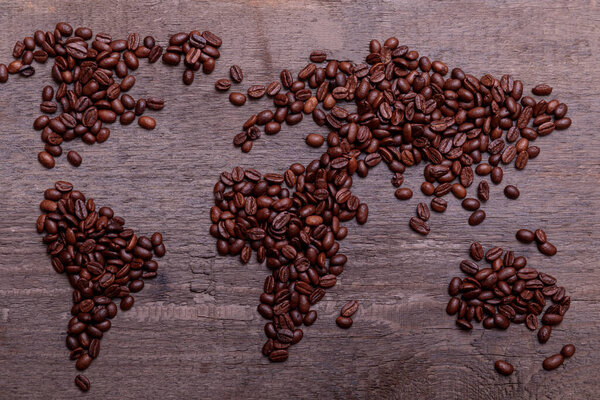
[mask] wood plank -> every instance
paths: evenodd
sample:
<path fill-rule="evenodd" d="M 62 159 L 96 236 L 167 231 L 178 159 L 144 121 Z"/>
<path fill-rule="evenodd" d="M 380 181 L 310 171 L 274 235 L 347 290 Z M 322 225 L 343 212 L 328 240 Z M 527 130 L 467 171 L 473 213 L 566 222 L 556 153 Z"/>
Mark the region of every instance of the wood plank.
<path fill-rule="evenodd" d="M 71 299 L 66 277 L 54 274 L 34 227 L 43 190 L 58 179 L 67 179 L 102 205 L 110 205 L 141 233 L 163 232 L 168 251 L 157 278 L 138 295 L 133 310 L 119 313 L 102 343 L 101 355 L 86 373 L 92 381 L 92 398 L 279 398 L 284 397 L 341 399 L 362 398 L 427 399 L 594 399 L 600 391 L 595 364 L 599 358 L 600 286 L 598 239 L 600 219 L 598 107 L 600 14 L 596 1 L 498 1 L 494 2 L 328 1 L 149 1 L 57 2 L 0 2 L 0 60 L 8 61 L 13 44 L 39 27 L 49 31 L 60 19 L 123 37 L 130 31 L 153 35 L 164 45 L 169 34 L 196 28 L 211 30 L 223 37 L 222 55 L 212 76 L 198 75 L 191 88 L 181 85 L 182 69 L 142 63 L 132 95 L 165 97 L 167 108 L 155 114 L 159 126 L 153 131 L 115 125 L 108 142 L 90 147 L 78 141 L 69 146 L 82 154 L 84 165 L 74 170 L 62 157 L 51 172 L 41 168 L 35 157 L 42 144 L 31 128 L 50 66 L 44 66 L 29 80 L 14 78 L 0 87 L 1 154 L 0 291 L 0 397 L 14 399 L 60 398 L 80 395 L 72 382 L 76 372 L 64 344 Z M 297 72 L 313 49 L 324 49 L 333 57 L 362 61 L 371 38 L 383 39 L 394 34 L 413 49 L 476 75 L 510 73 L 524 81 L 527 90 L 539 82 L 552 84 L 556 96 L 568 105 L 573 127 L 535 142 L 543 152 L 522 171 L 508 170 L 486 207 L 486 223 L 473 228 L 466 224 L 467 213 L 453 200 L 445 214 L 432 216 L 432 233 L 424 239 L 408 229 L 407 219 L 423 196 L 419 193 L 407 202 L 396 201 L 386 168 L 378 167 L 364 180 L 356 179 L 353 190 L 370 205 L 370 221 L 360 228 L 353 223 L 342 247 L 350 261 L 338 284 L 317 307 L 320 316 L 282 366 L 271 364 L 261 356 L 263 320 L 255 311 L 266 269 L 253 262 L 243 267 L 235 258 L 216 257 L 215 242 L 207 235 L 213 185 L 220 172 L 239 165 L 280 173 L 294 161 L 306 163 L 321 154 L 302 143 L 306 133 L 326 131 L 308 122 L 284 128 L 278 136 L 259 139 L 250 154 L 241 154 L 230 142 L 247 116 L 269 106 L 268 100 L 254 101 L 237 110 L 212 86 L 234 63 L 242 66 L 246 78 L 239 88 L 276 79 L 284 66 Z M 445 312 L 446 286 L 474 239 L 487 246 L 499 245 L 527 256 L 530 264 L 557 277 L 574 299 L 568 316 L 543 347 L 522 325 L 503 332 L 475 330 L 471 334 L 458 331 Z M 520 227 L 543 227 L 560 252 L 551 260 L 513 239 Z M 576 355 L 551 374 L 540 369 L 543 358 L 556 352 L 568 341 L 578 346 Z M 350 298 L 362 303 L 351 330 L 339 330 L 334 321 L 340 307 Z M 517 373 L 507 378 L 493 372 L 493 361 L 505 357 L 515 365 Z M 422 168 L 407 171 L 405 184 L 418 193 Z M 505 183 L 517 184 L 522 193 L 516 202 L 501 195 Z"/>

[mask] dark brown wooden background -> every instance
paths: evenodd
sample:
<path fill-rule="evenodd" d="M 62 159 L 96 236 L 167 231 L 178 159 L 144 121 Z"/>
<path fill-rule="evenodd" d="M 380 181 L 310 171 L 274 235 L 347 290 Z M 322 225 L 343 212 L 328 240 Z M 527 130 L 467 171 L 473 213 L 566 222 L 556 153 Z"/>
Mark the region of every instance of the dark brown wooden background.
<path fill-rule="evenodd" d="M 61 157 L 55 170 L 44 170 L 35 158 L 42 145 L 31 124 L 39 112 L 40 90 L 48 80 L 48 64 L 28 80 L 16 77 L 0 87 L 0 399 L 66 398 L 80 395 L 72 380 L 77 373 L 64 345 L 72 293 L 65 278 L 54 273 L 34 225 L 43 190 L 59 179 L 69 180 L 101 205 L 110 205 L 143 235 L 162 230 L 168 249 L 157 278 L 140 293 L 131 312 L 120 312 L 102 343 L 101 355 L 86 373 L 93 383 L 88 398 L 265 398 L 384 399 L 590 399 L 599 397 L 600 253 L 598 249 L 600 154 L 598 123 L 600 9 L 597 1 L 461 1 L 457 2 L 371 1 L 139 1 L 0 1 L 0 61 L 9 62 L 14 42 L 38 29 L 51 30 L 61 19 L 124 38 L 129 31 L 154 35 L 162 45 L 173 32 L 208 29 L 222 36 L 225 44 L 213 75 L 198 75 L 192 87 L 181 85 L 182 69 L 142 62 L 132 95 L 165 97 L 168 107 L 156 114 L 158 125 L 154 132 L 115 124 L 108 142 L 90 147 L 79 141 L 64 147 L 80 151 L 85 163 L 76 170 Z M 350 260 L 338 284 L 317 307 L 319 318 L 284 364 L 270 364 L 261 354 L 264 321 L 255 311 L 266 268 L 253 262 L 243 267 L 235 258 L 216 257 L 214 240 L 207 235 L 213 185 L 220 172 L 239 164 L 280 173 L 294 161 L 308 162 L 321 153 L 304 145 L 305 134 L 325 131 L 308 120 L 275 136 L 257 141 L 251 154 L 242 154 L 230 144 L 245 118 L 270 104 L 268 100 L 253 101 L 238 110 L 212 86 L 235 62 L 243 67 L 245 79 L 240 89 L 275 79 L 284 66 L 298 71 L 312 49 L 323 49 L 336 58 L 363 61 L 370 38 L 384 39 L 392 34 L 421 53 L 477 75 L 510 73 L 524 81 L 528 90 L 542 81 L 554 87 L 553 95 L 568 104 L 573 127 L 537 141 L 543 152 L 522 171 L 507 170 L 502 186 L 492 187 L 493 199 L 486 204 L 487 220 L 477 228 L 466 225 L 468 213 L 453 199 L 446 214 L 432 217 L 432 232 L 426 239 L 410 231 L 407 221 L 422 196 L 418 190 L 422 166 L 406 173 L 406 184 L 418 194 L 405 203 L 394 199 L 389 172 L 381 165 L 365 180 L 356 179 L 354 189 L 370 206 L 369 224 L 358 228 L 354 223 L 342 247 Z M 529 264 L 556 276 L 572 296 L 571 311 L 543 347 L 523 325 L 506 331 L 485 331 L 479 326 L 470 333 L 460 332 L 444 311 L 448 296 L 445 288 L 473 240 L 510 249 L 529 257 Z M 513 239 L 520 227 L 544 228 L 560 253 L 550 259 Z M 577 354 L 552 374 L 541 369 L 542 358 L 557 352 L 567 341 L 577 345 Z M 356 298 L 362 304 L 350 331 L 339 330 L 333 321 L 345 301 Z M 493 372 L 493 362 L 502 357 L 515 364 L 516 374 L 505 378 Z M 500 192 L 510 182 L 522 190 L 518 201 L 507 200 Z"/>

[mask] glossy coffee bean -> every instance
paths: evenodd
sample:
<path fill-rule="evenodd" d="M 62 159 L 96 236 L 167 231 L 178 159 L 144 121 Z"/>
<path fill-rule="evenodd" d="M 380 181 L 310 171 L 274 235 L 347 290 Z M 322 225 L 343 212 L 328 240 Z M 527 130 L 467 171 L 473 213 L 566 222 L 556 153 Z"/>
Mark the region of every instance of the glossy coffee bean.
<path fill-rule="evenodd" d="M 514 367 L 509 363 L 503 360 L 499 360 L 495 362 L 495 368 L 497 372 L 503 375 L 507 376 L 511 375 L 514 371 Z"/>
<path fill-rule="evenodd" d="M 351 327 L 353 322 L 352 318 L 348 317 L 340 316 L 336 318 L 336 323 L 338 326 L 339 327 L 343 329 L 347 329 Z"/>
<path fill-rule="evenodd" d="M 516 234 L 516 238 L 520 241 L 524 243 L 532 243 L 534 240 L 535 236 L 533 232 L 529 230 L 525 229 L 519 229 Z"/>
<path fill-rule="evenodd" d="M 545 370 L 550 371 L 555 369 L 562 365 L 564 361 L 564 358 L 562 354 L 556 354 L 547 358 L 543 361 L 542 365 Z"/>
<path fill-rule="evenodd" d="M 520 193 L 517 187 L 513 185 L 507 185 L 504 189 L 504 193 L 507 198 L 512 199 L 516 199 L 519 197 Z"/>
<path fill-rule="evenodd" d="M 156 125 L 156 121 L 152 118 L 147 116 L 142 116 L 138 118 L 138 125 L 145 129 L 150 130 L 154 129 Z"/>
<path fill-rule="evenodd" d="M 237 92 L 233 92 L 229 95 L 229 99 L 232 104 L 236 106 L 240 106 L 244 105 L 246 101 L 246 97 L 244 94 Z"/>
<path fill-rule="evenodd" d="M 91 386 L 89 379 L 84 375 L 77 375 L 75 379 L 75 383 L 76 385 L 81 391 L 85 392 L 89 391 L 89 390 Z"/>
<path fill-rule="evenodd" d="M 572 344 L 566 344 L 561 350 L 561 354 L 566 358 L 570 358 L 574 354 L 576 349 L 574 345 Z"/>

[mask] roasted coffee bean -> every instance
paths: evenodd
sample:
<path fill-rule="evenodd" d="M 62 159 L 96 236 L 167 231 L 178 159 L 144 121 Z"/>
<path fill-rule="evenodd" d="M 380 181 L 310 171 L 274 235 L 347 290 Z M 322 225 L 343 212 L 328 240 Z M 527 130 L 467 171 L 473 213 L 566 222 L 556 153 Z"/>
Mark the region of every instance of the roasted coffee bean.
<path fill-rule="evenodd" d="M 85 353 L 80 357 L 79 357 L 76 363 L 76 368 L 79 370 L 84 370 L 88 368 L 92 361 L 92 358 L 86 353 Z"/>
<path fill-rule="evenodd" d="M 412 217 L 409 222 L 409 226 L 416 232 L 422 235 L 428 235 L 430 231 L 429 225 L 423 220 L 417 217 Z"/>
<path fill-rule="evenodd" d="M 550 325 L 552 326 L 557 325 L 561 323 L 563 319 L 563 316 L 558 314 L 554 314 L 546 313 L 542 318 L 542 323 L 545 325 Z"/>
<path fill-rule="evenodd" d="M 528 154 L 529 148 L 527 151 L 523 151 L 519 152 L 515 161 L 515 167 L 520 170 L 525 168 L 529 158 L 529 152 Z"/>
<path fill-rule="evenodd" d="M 517 187 L 513 185 L 507 185 L 504 189 L 504 193 L 507 198 L 512 199 L 516 199 L 519 197 L 520 193 Z"/>
<path fill-rule="evenodd" d="M 451 296 L 455 296 L 459 293 L 462 288 L 463 284 L 460 278 L 456 277 L 454 277 L 451 281 L 448 288 L 448 291 Z"/>
<path fill-rule="evenodd" d="M 194 79 L 194 71 L 190 69 L 186 69 L 184 72 L 182 80 L 185 85 L 190 85 L 193 83 Z"/>
<path fill-rule="evenodd" d="M 452 297 L 448 303 L 446 309 L 447 314 L 450 315 L 455 315 L 458 311 L 460 307 L 461 302 L 459 298 L 457 297 Z"/>
<path fill-rule="evenodd" d="M 317 312 L 313 310 L 311 310 L 305 315 L 303 319 L 303 323 L 307 326 L 309 326 L 313 324 L 316 321 L 317 317 Z"/>
<path fill-rule="evenodd" d="M 57 112 L 58 106 L 55 102 L 51 101 L 43 101 L 40 105 L 40 110 L 45 113 L 50 114 Z"/>
<path fill-rule="evenodd" d="M 233 92 L 229 95 L 229 99 L 232 104 L 236 106 L 240 106 L 244 105 L 246 101 L 246 97 L 244 94 L 237 92 Z"/>
<path fill-rule="evenodd" d="M 167 52 L 162 55 L 162 59 L 163 63 L 170 65 L 176 66 L 177 64 L 178 66 L 181 61 L 181 55 L 177 53 L 167 51 Z"/>
<path fill-rule="evenodd" d="M 154 63 L 158 61 L 163 55 L 163 49 L 160 45 L 156 45 L 151 48 L 150 47 L 150 51 L 148 55 L 148 59 L 149 63 Z"/>
<path fill-rule="evenodd" d="M 472 324 L 469 322 L 465 320 L 461 319 L 457 319 L 456 321 L 456 325 L 460 328 L 464 330 L 472 330 L 473 328 Z"/>
<path fill-rule="evenodd" d="M 319 147 L 324 143 L 325 139 L 320 134 L 316 134 L 315 133 L 307 135 L 306 139 L 306 143 L 311 147 L 315 147 L 315 148 Z"/>
<path fill-rule="evenodd" d="M 492 247 L 486 252 L 485 256 L 486 260 L 490 261 L 490 262 L 500 258 L 503 254 L 503 249 L 499 247 Z"/>
<path fill-rule="evenodd" d="M 534 331 L 535 330 L 538 328 L 538 323 L 537 316 L 533 314 L 528 314 L 526 318 L 526 324 L 527 328 Z"/>
<path fill-rule="evenodd" d="M 470 254 L 472 258 L 476 261 L 478 261 L 482 260 L 484 256 L 484 252 L 482 246 L 479 242 L 475 242 L 471 244 L 470 249 Z"/>
<path fill-rule="evenodd" d="M 510 323 L 509 319 L 501 313 L 498 313 L 494 315 L 494 321 L 495 327 L 504 330 L 508 328 L 510 324 Z"/>
<path fill-rule="evenodd" d="M 566 117 L 564 118 L 562 118 L 555 121 L 555 129 L 558 130 L 563 130 L 569 128 L 572 122 L 570 118 Z M 531 148 L 528 149 L 528 150 L 529 151 Z M 534 158 L 531 156 L 530 156 L 530 157 Z"/>
<path fill-rule="evenodd" d="M 267 86 L 266 93 L 269 96 L 274 96 L 278 94 L 280 92 L 281 88 L 281 84 L 278 82 L 272 82 Z"/>
<path fill-rule="evenodd" d="M 216 81 L 215 86 L 216 89 L 221 91 L 225 91 L 229 90 L 231 86 L 231 82 L 227 79 L 220 79 Z"/>
<path fill-rule="evenodd" d="M 424 221 L 428 221 L 430 217 L 430 212 L 428 207 L 426 203 L 419 203 L 417 206 L 417 216 Z"/>
<path fill-rule="evenodd" d="M 561 353 L 564 358 L 570 358 L 575 353 L 576 349 L 574 345 L 572 344 L 567 344 L 561 349 Z"/>
<path fill-rule="evenodd" d="M 229 70 L 231 79 L 236 83 L 241 83 L 243 80 L 243 72 L 241 68 L 237 65 L 232 65 Z"/>
<path fill-rule="evenodd" d="M 535 234 L 535 239 L 538 244 L 542 244 L 547 242 L 547 236 L 545 232 L 541 229 L 536 229 Z"/>
<path fill-rule="evenodd" d="M 432 183 L 428 182 L 423 182 L 421 186 L 421 190 L 426 196 L 430 196 L 434 194 L 435 188 Z"/>
<path fill-rule="evenodd" d="M 494 365 L 497 372 L 503 375 L 507 376 L 511 375 L 514 371 L 514 366 L 509 363 L 503 360 L 497 360 Z"/>
<path fill-rule="evenodd" d="M 310 53 L 310 60 L 315 63 L 321 63 L 325 61 L 327 56 L 325 52 L 320 50 L 316 50 Z"/>
<path fill-rule="evenodd" d="M 548 325 L 543 325 L 539 330 L 537 335 L 538 337 L 538 341 L 543 344 L 547 342 L 549 339 L 551 335 L 552 329 L 552 327 Z"/>
<path fill-rule="evenodd" d="M 564 358 L 562 354 L 556 354 L 547 358 L 543 361 L 542 365 L 545 370 L 550 371 L 555 369 L 562 365 L 564 361 Z"/>
<path fill-rule="evenodd" d="M 264 96 L 266 92 L 266 87 L 263 85 L 252 85 L 252 86 L 248 88 L 247 93 L 250 98 L 256 99 L 260 98 Z"/>
<path fill-rule="evenodd" d="M 21 60 L 15 60 L 8 64 L 7 70 L 9 74 L 15 74 L 19 72 L 19 71 L 23 66 L 23 64 Z"/>
<path fill-rule="evenodd" d="M 351 317 L 355 314 L 358 309 L 359 304 L 356 300 L 352 300 L 347 303 L 342 307 L 341 312 L 341 316 L 344 317 Z"/>
<path fill-rule="evenodd" d="M 8 69 L 6 65 L 0 63 L 0 83 L 4 83 L 7 82 L 9 74 L 9 73 Z"/>
<path fill-rule="evenodd" d="M 343 329 L 347 329 L 351 327 L 353 323 L 353 322 L 352 318 L 343 316 L 340 316 L 336 318 L 336 323 L 338 326 L 339 327 Z"/>
<path fill-rule="evenodd" d="M 146 102 L 147 109 L 148 108 L 152 110 L 160 110 L 164 108 L 164 100 L 154 97 L 149 97 Z"/>
<path fill-rule="evenodd" d="M 138 125 L 145 129 L 150 130 L 154 129 L 156 125 L 156 121 L 152 118 L 147 116 L 142 116 L 138 118 Z"/>
<path fill-rule="evenodd" d="M 398 198 L 400 200 L 407 200 L 411 198 L 413 194 L 412 190 L 411 190 L 408 188 L 399 188 L 394 193 L 397 199 Z"/>
<path fill-rule="evenodd" d="M 480 202 L 477 199 L 473 198 L 468 198 L 463 200 L 461 204 L 464 209 L 469 211 L 473 211 L 477 210 L 480 206 Z"/>
<path fill-rule="evenodd" d="M 493 167 L 490 175 L 491 179 L 491 180 L 494 184 L 498 184 L 501 183 L 503 176 L 503 170 L 499 167 L 495 166 L 497 167 Z"/>
<path fill-rule="evenodd" d="M 436 197 L 431 200 L 430 205 L 432 210 L 438 212 L 438 213 L 442 213 L 446 210 L 447 206 L 447 202 L 443 199 L 438 197 Z"/>
<path fill-rule="evenodd" d="M 465 274 L 472 275 L 476 274 L 479 270 L 479 266 L 474 262 L 469 260 L 465 260 L 461 261 L 460 266 L 461 269 Z"/>
<path fill-rule="evenodd" d="M 552 87 L 546 84 L 539 84 L 532 89 L 532 93 L 539 96 L 546 96 L 551 94 L 552 92 Z"/>
<path fill-rule="evenodd" d="M 269 355 L 269 360 L 273 362 L 282 362 L 288 359 L 288 351 L 284 349 L 281 350 L 276 350 L 272 351 Z"/>
<path fill-rule="evenodd" d="M 76 385 L 81 391 L 86 392 L 90 389 L 90 382 L 88 378 L 84 375 L 77 375 L 75 378 L 75 383 Z"/>
<path fill-rule="evenodd" d="M 468 220 L 469 225 L 474 226 L 481 224 L 484 220 L 486 216 L 485 212 L 482 210 L 477 210 L 472 213 Z"/>
<path fill-rule="evenodd" d="M 55 161 L 53 156 L 47 152 L 43 151 L 38 154 L 38 159 L 41 164 L 45 167 L 49 169 L 53 168 L 55 165 Z"/>
<path fill-rule="evenodd" d="M 80 164 L 81 166 L 82 158 L 76 151 L 69 151 L 67 154 L 67 158 L 70 164 L 71 163 L 73 166 L 78 167 Z"/>
<path fill-rule="evenodd" d="M 549 242 L 547 242 L 540 244 L 538 242 L 537 246 L 538 250 L 543 254 L 547 256 L 553 256 L 557 253 L 557 249 L 553 244 Z"/>
<path fill-rule="evenodd" d="M 477 191 L 478 197 L 481 201 L 485 201 L 489 200 L 489 184 L 484 180 L 483 180 L 479 183 Z"/>
<path fill-rule="evenodd" d="M 516 238 L 520 241 L 524 243 L 531 243 L 534 241 L 535 237 L 534 232 L 531 231 L 526 229 L 519 229 L 516 234 Z"/>

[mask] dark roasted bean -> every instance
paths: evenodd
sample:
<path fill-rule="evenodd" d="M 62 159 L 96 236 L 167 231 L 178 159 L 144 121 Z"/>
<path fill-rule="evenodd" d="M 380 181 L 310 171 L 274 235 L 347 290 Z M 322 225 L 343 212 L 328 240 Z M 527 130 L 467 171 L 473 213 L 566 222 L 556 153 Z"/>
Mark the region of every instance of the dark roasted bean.
<path fill-rule="evenodd" d="M 482 210 L 478 210 L 473 212 L 469 218 L 468 223 L 469 221 L 469 225 L 475 226 L 480 224 L 481 223 L 482 223 L 486 216 L 485 212 Z"/>
<path fill-rule="evenodd" d="M 343 329 L 347 329 L 351 327 L 353 322 L 352 318 L 343 316 L 339 316 L 336 320 L 336 324 L 341 328 Z"/>
<path fill-rule="evenodd" d="M 356 300 L 352 300 L 344 305 L 341 310 L 341 316 L 344 317 L 351 317 L 355 314 L 358 309 L 359 304 Z"/>
<path fill-rule="evenodd" d="M 504 193 L 507 198 L 512 199 L 516 199 L 519 197 L 520 193 L 517 187 L 513 185 L 507 185 L 504 189 Z"/>
<path fill-rule="evenodd" d="M 432 210 L 441 213 L 445 211 L 447 207 L 447 203 L 444 199 L 437 197 L 435 197 L 431 200 L 430 205 Z"/>
<path fill-rule="evenodd" d="M 242 68 L 236 65 L 234 65 L 230 67 L 230 76 L 232 80 L 236 83 L 241 83 L 243 80 L 243 73 Z"/>
<path fill-rule="evenodd" d="M 568 358 L 570 358 L 575 353 L 576 349 L 574 345 L 572 344 L 567 344 L 561 349 L 561 353 L 563 357 Z"/>
<path fill-rule="evenodd" d="M 147 116 L 140 116 L 138 120 L 138 124 L 143 128 L 149 130 L 150 130 L 154 129 L 156 125 L 156 121 L 152 118 Z"/>
<path fill-rule="evenodd" d="M 396 198 L 400 199 L 401 200 L 407 200 L 411 198 L 413 194 L 412 192 L 413 191 L 408 188 L 400 188 L 396 190 L 395 193 Z"/>
<path fill-rule="evenodd" d="M 84 375 L 77 375 L 75 379 L 75 383 L 76 385 L 81 391 L 86 392 L 90 389 L 90 382 L 88 378 Z"/>
<path fill-rule="evenodd" d="M 422 235 L 428 235 L 430 231 L 430 229 L 427 223 L 423 220 L 417 217 L 412 217 L 409 222 L 410 227 L 416 232 Z"/>
<path fill-rule="evenodd" d="M 82 160 L 81 156 L 75 151 L 69 151 L 67 154 L 67 158 L 69 162 L 70 163 L 74 166 L 77 167 L 81 164 Z"/>
<path fill-rule="evenodd" d="M 535 237 L 534 232 L 531 231 L 526 229 L 519 229 L 516 234 L 516 238 L 520 241 L 524 243 L 531 243 L 534 241 Z"/>
<path fill-rule="evenodd" d="M 231 86 L 231 82 L 227 79 L 220 79 L 216 81 L 215 86 L 216 89 L 222 91 L 228 91 Z"/>
<path fill-rule="evenodd" d="M 499 360 L 495 362 L 495 368 L 497 372 L 503 375 L 507 376 L 511 375 L 514 371 L 514 367 L 509 363 L 503 360 Z"/>
<path fill-rule="evenodd" d="M 551 94 L 552 92 L 552 87 L 546 84 L 539 84 L 532 89 L 532 93 L 539 96 L 546 96 Z"/>
<path fill-rule="evenodd" d="M 543 254 L 547 256 L 553 256 L 557 253 L 557 249 L 553 244 L 549 242 L 547 242 L 540 244 L 538 242 L 537 246 L 538 250 Z"/>
<path fill-rule="evenodd" d="M 229 95 L 229 99 L 232 104 L 236 106 L 242 106 L 246 101 L 246 97 L 244 94 L 237 92 L 233 92 Z"/>
<path fill-rule="evenodd" d="M 552 327 L 548 325 L 543 325 L 539 330 L 537 336 L 538 334 L 538 339 L 540 343 L 544 344 L 545 343 L 549 340 L 552 331 Z"/>
<path fill-rule="evenodd" d="M 544 369 L 548 371 L 553 370 L 559 367 L 559 366 L 563 364 L 564 360 L 564 358 L 562 354 L 556 354 L 549 357 L 544 360 L 542 365 Z"/>

